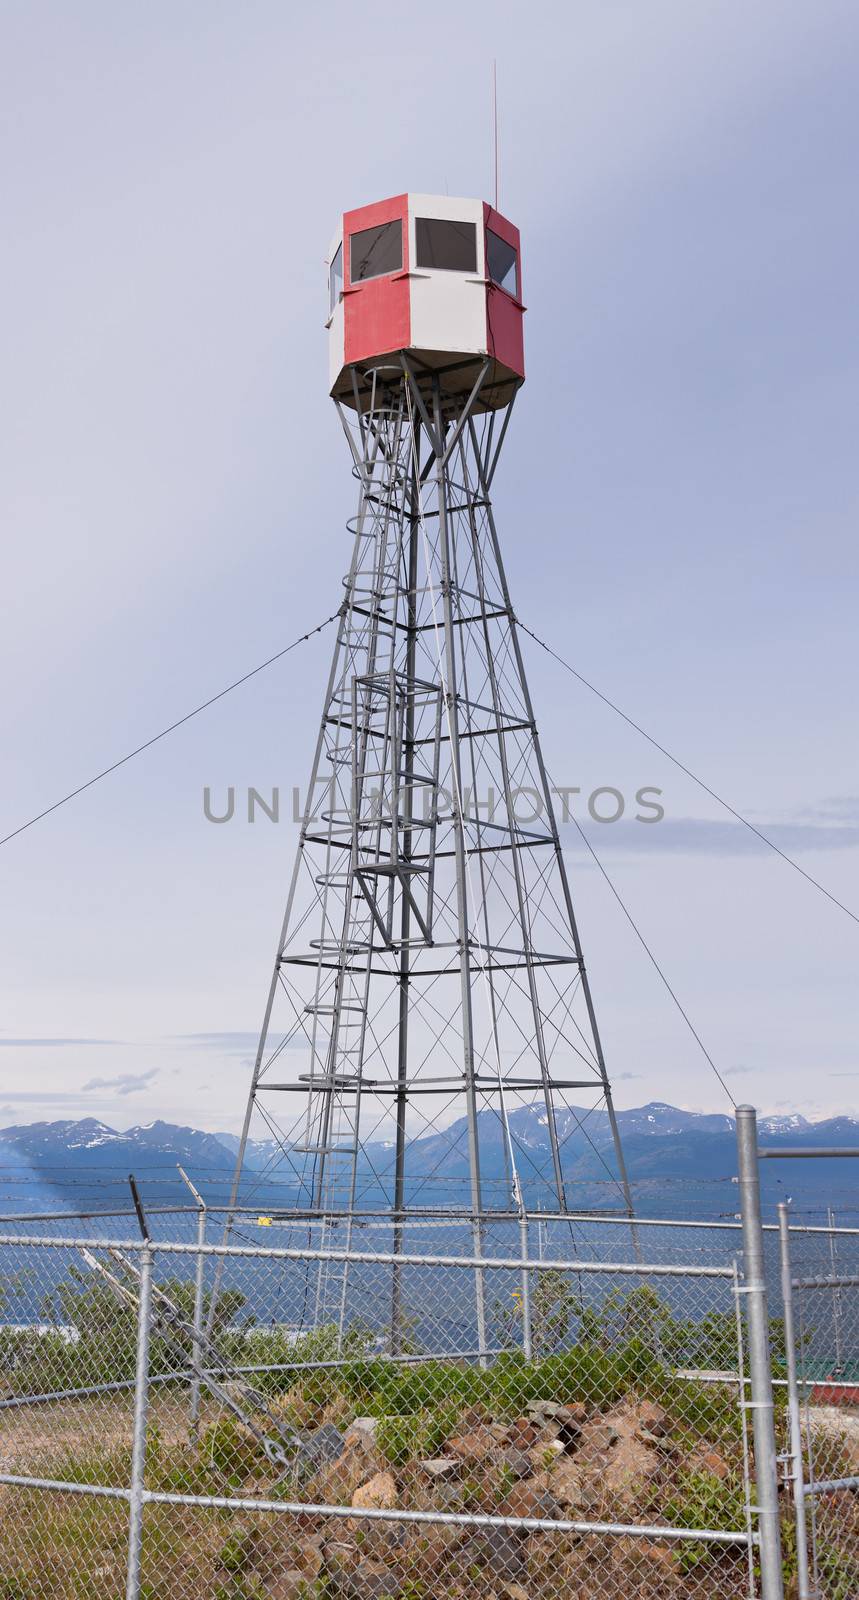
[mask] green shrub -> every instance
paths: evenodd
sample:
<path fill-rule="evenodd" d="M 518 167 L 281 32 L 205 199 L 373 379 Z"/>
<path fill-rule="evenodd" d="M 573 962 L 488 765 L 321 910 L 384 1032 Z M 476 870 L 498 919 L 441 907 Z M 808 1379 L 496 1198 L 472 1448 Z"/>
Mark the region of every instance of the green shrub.
<path fill-rule="evenodd" d="M 399 1466 L 411 1460 L 428 1458 L 439 1454 L 446 1441 L 456 1431 L 459 1409 L 455 1404 L 450 1403 L 402 1414 L 391 1414 L 380 1418 L 376 1435 L 377 1445 L 390 1465 Z"/>
<path fill-rule="evenodd" d="M 209 1469 L 232 1486 L 237 1487 L 259 1466 L 261 1455 L 260 1448 L 250 1434 L 233 1418 L 222 1418 L 205 1431 L 200 1443 L 200 1463 L 204 1470 Z"/>
<path fill-rule="evenodd" d="M 745 1494 L 742 1476 L 734 1471 L 723 1478 L 694 1467 L 680 1471 L 673 1489 L 663 1507 L 665 1523 L 673 1527 L 691 1529 L 713 1529 L 742 1532 L 745 1526 Z M 721 1548 L 704 1542 L 678 1542 L 677 1556 L 683 1570 L 691 1572 L 722 1553 Z"/>
<path fill-rule="evenodd" d="M 257 1544 L 257 1532 L 254 1528 L 240 1527 L 233 1531 L 223 1545 L 218 1556 L 219 1563 L 228 1573 L 240 1573 L 251 1564 Z"/>
<path fill-rule="evenodd" d="M 387 1461 L 394 1466 L 402 1465 L 419 1455 L 420 1420 L 418 1415 L 412 1414 L 400 1415 L 394 1414 L 382 1418 L 379 1422 L 376 1438 L 380 1450 Z"/>

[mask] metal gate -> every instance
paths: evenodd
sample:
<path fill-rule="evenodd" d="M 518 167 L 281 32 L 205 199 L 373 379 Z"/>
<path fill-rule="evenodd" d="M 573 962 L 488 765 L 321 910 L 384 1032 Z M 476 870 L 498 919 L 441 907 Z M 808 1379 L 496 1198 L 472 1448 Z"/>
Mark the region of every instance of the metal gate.
<path fill-rule="evenodd" d="M 789 1427 L 789 1446 L 783 1461 L 794 1499 L 798 1600 L 854 1600 L 859 1593 L 859 1272 L 855 1258 L 842 1262 L 837 1253 L 837 1233 L 833 1230 L 828 1241 L 830 1270 L 824 1274 L 794 1276 L 791 1264 L 787 1206 L 779 1207 Z"/>

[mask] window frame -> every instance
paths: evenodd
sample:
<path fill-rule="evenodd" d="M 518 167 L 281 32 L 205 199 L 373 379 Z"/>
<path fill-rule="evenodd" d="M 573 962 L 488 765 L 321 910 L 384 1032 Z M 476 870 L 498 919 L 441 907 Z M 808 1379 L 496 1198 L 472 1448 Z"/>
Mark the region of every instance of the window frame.
<path fill-rule="evenodd" d="M 520 298 L 520 253 L 519 246 L 513 244 L 494 229 L 487 224 L 486 229 L 486 277 L 494 286 L 510 296 L 514 301 L 518 302 Z M 493 239 L 511 251 L 513 256 L 514 288 L 510 288 L 503 282 L 493 276 L 490 267 L 490 239 Z"/>
<path fill-rule="evenodd" d="M 329 317 L 333 316 L 339 304 L 342 297 L 344 286 L 344 247 L 342 239 L 329 264 Z M 337 267 L 339 259 L 339 287 L 335 293 L 335 285 L 338 281 L 338 272 Z"/>
<path fill-rule="evenodd" d="M 478 268 L 478 256 L 477 223 L 467 218 L 450 218 L 415 216 L 415 268 L 424 271 L 440 271 L 464 274 L 476 275 Z M 421 224 L 434 225 L 444 228 L 461 229 L 466 228 L 471 230 L 473 249 L 473 260 L 468 266 L 444 266 L 420 260 L 420 240 L 419 229 Z"/>
<path fill-rule="evenodd" d="M 403 271 L 405 257 L 404 244 L 404 220 L 401 215 L 365 228 L 357 228 L 349 234 L 349 287 L 356 287 Z M 353 249 L 356 239 L 369 233 L 381 234 L 382 230 L 399 227 L 399 264 L 355 278 L 353 268 Z"/>

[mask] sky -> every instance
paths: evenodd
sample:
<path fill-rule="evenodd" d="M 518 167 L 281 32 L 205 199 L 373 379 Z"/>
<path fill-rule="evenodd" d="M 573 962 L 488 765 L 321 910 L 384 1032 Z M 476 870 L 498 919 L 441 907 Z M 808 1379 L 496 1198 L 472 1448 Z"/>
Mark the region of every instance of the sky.
<path fill-rule="evenodd" d="M 522 230 L 527 374 L 495 482 L 495 510 L 518 616 L 859 916 L 859 787 L 855 731 L 859 369 L 855 152 L 859 135 L 859 13 L 850 0 L 632 0 L 433 5 L 431 26 L 418 7 L 152 1 L 147 7 L 0 3 L 0 168 L 5 230 L 0 317 L 2 672 L 0 835 L 4 835 L 329 615 L 339 605 L 355 486 L 327 384 L 325 253 L 340 211 L 404 190 L 490 196 L 490 62 L 496 57 L 501 115 L 501 207 Z M 240 1124 L 296 839 L 290 795 L 307 776 L 332 638 L 312 641 L 77 799 L 0 848 L 0 1124 L 92 1115 L 120 1128 L 157 1118 L 228 1131 Z M 526 640 L 531 689 L 551 774 L 583 791 L 578 812 L 599 856 L 731 1092 L 765 1111 L 857 1112 L 856 991 L 859 927 L 546 655 Z M 563 838 L 608 1067 L 621 1106 L 654 1100 L 724 1111 L 728 1099 L 602 877 L 569 827 Z M 619 823 L 592 823 L 586 796 L 609 785 L 629 802 Z M 248 787 L 280 790 L 286 819 L 246 821 Z M 634 793 L 645 784 L 662 789 L 660 825 L 635 823 Z M 219 827 L 204 817 L 203 788 L 220 808 L 233 784 L 237 816 Z"/>

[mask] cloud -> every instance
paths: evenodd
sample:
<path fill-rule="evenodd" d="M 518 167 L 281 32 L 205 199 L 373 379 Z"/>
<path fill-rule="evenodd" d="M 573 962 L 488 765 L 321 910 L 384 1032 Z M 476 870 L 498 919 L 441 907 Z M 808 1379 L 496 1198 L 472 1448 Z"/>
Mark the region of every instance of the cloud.
<path fill-rule="evenodd" d="M 171 1036 L 174 1040 L 203 1048 L 227 1051 L 243 1051 L 256 1044 L 259 1038 L 259 1031 L 236 1030 L 234 1031 L 218 1031 L 180 1034 Z"/>
<path fill-rule="evenodd" d="M 623 820 L 613 823 L 584 825 L 587 836 L 599 853 L 610 851 L 649 853 L 681 852 L 715 856 L 763 855 L 769 853 L 769 845 L 740 823 L 710 819 L 666 818 L 651 824 Z M 796 822 L 792 823 L 761 823 L 761 830 L 779 850 L 792 854 L 814 851 L 840 851 L 859 847 L 859 825 L 835 823 L 829 825 Z M 565 849 L 584 847 L 571 822 L 566 826 Z"/>
<path fill-rule="evenodd" d="M 836 819 L 842 822 L 859 822 L 859 796 L 848 795 L 827 797 L 816 807 L 808 807 L 796 812 L 797 817 L 806 819 L 831 821 Z"/>
<path fill-rule="evenodd" d="M 642 1074 L 634 1072 L 611 1073 L 611 1079 L 612 1083 L 624 1081 L 639 1080 L 642 1076 Z"/>
<path fill-rule="evenodd" d="M 740 1064 L 741 1065 L 729 1066 L 721 1069 L 722 1076 L 727 1077 L 746 1075 L 752 1072 L 754 1069 L 748 1066 Z"/>
<path fill-rule="evenodd" d="M 59 1092 L 51 1090 L 28 1090 L 14 1091 L 4 1090 L 5 1100 L 10 1103 L 6 1105 L 6 1110 L 11 1110 L 11 1103 L 22 1105 L 48 1105 L 53 1106 L 84 1107 L 88 1097 L 80 1090 L 72 1092 Z"/>
<path fill-rule="evenodd" d="M 111 1039 L 93 1038 L 58 1037 L 51 1038 L 33 1037 L 0 1037 L 0 1047 L 21 1048 L 35 1047 L 42 1048 L 56 1048 L 80 1046 L 116 1046 L 126 1042 Z"/>
<path fill-rule="evenodd" d="M 220 1031 L 173 1035 L 172 1039 L 201 1048 L 216 1050 L 225 1053 L 242 1054 L 249 1050 L 256 1051 L 260 1036 L 259 1029 L 252 1031 Z M 285 1043 L 286 1037 L 283 1033 L 270 1032 L 267 1039 L 267 1049 L 272 1050 L 279 1047 L 288 1049 L 305 1047 L 307 1041 L 300 1032 Z"/>
<path fill-rule="evenodd" d="M 85 1094 L 97 1091 L 111 1090 L 122 1096 L 139 1092 L 148 1086 L 158 1075 L 160 1069 L 154 1068 L 140 1074 L 123 1073 L 111 1078 L 93 1078 L 82 1086 L 81 1093 Z"/>

